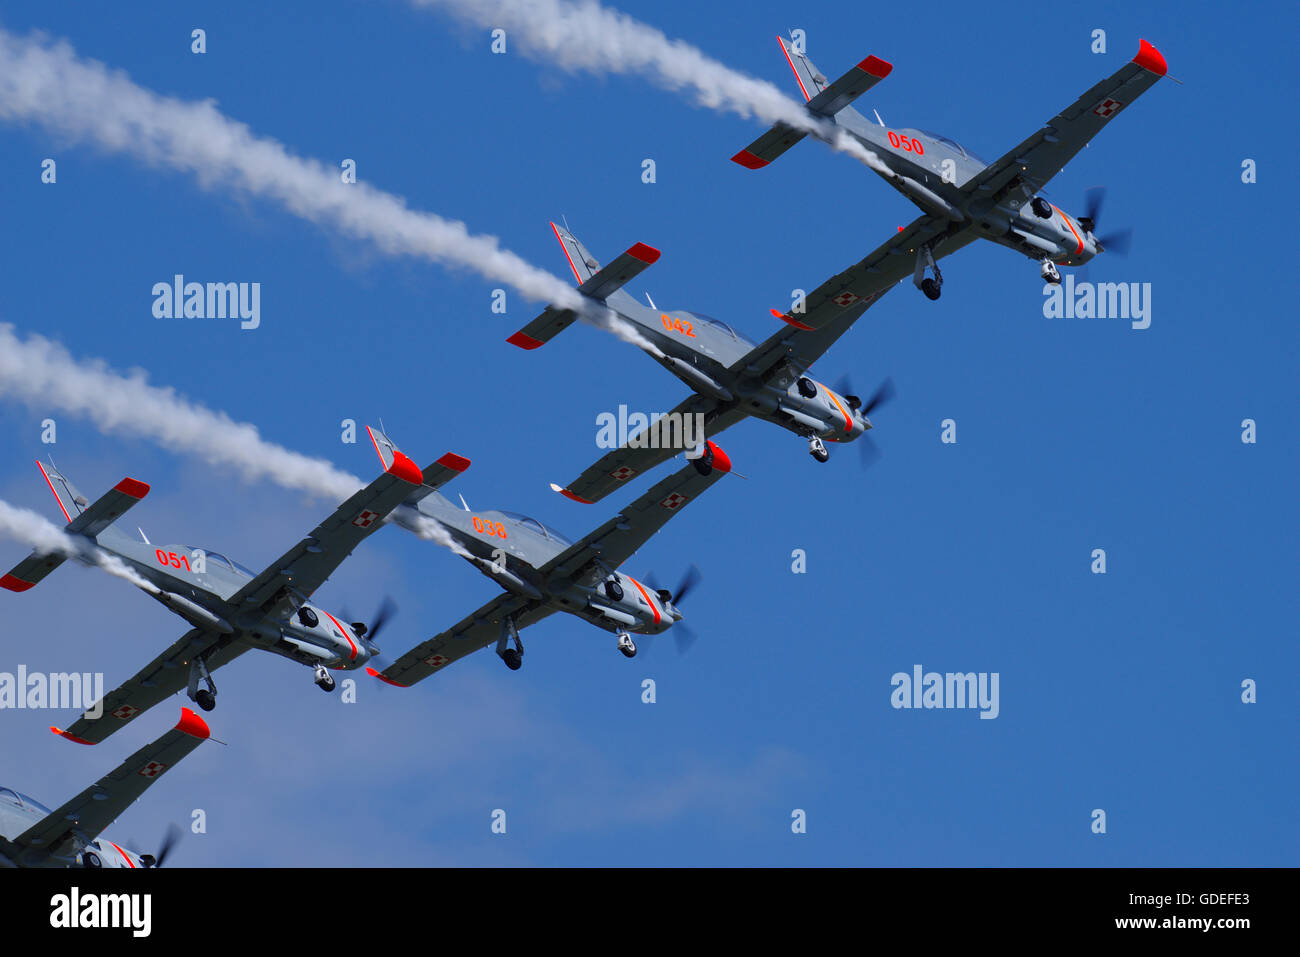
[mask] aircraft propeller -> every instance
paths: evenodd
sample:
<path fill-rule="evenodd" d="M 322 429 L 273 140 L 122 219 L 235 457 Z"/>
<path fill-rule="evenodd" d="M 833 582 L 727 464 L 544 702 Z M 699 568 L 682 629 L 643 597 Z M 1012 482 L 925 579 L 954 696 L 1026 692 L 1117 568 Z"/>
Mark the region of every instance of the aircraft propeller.
<path fill-rule="evenodd" d="M 679 608 L 682 601 L 701 581 L 702 575 L 698 567 L 693 564 L 688 567 L 674 592 L 668 592 L 660 587 L 653 573 L 648 573 L 644 576 L 646 581 L 658 594 L 660 598 L 665 600 L 674 607 Z M 697 640 L 697 634 L 682 621 L 678 620 L 671 628 L 679 654 L 685 653 Z M 644 639 L 650 636 L 643 636 L 642 640 L 645 644 Z"/>
<path fill-rule="evenodd" d="M 1102 251 L 1108 251 L 1126 255 L 1130 250 L 1133 231 L 1131 227 L 1103 235 L 1096 235 L 1095 230 L 1099 223 L 1099 216 L 1107 192 L 1106 187 L 1090 187 L 1085 193 L 1085 214 L 1078 218 L 1079 225 L 1089 232 L 1093 234 Z"/>
<path fill-rule="evenodd" d="M 834 385 L 835 391 L 841 394 L 855 411 L 861 411 L 862 415 L 867 416 L 876 408 L 883 407 L 897 394 L 892 378 L 886 378 L 872 395 L 864 402 L 853 392 L 853 388 L 849 375 L 844 375 Z M 881 453 L 869 431 L 857 439 L 862 467 L 866 468 L 879 458 Z"/>
<path fill-rule="evenodd" d="M 380 605 L 369 625 L 363 622 L 350 622 L 352 629 L 358 636 L 364 638 L 368 644 L 373 644 L 378 635 L 386 624 L 398 610 L 396 604 L 392 598 L 386 595 L 382 600 Z M 344 621 L 351 617 L 344 608 L 343 613 Z M 376 646 L 375 652 L 379 651 Z"/>
<path fill-rule="evenodd" d="M 170 823 L 165 833 L 157 854 L 144 854 L 140 855 L 141 864 L 146 868 L 156 868 L 161 867 L 172 849 L 178 841 L 181 835 L 181 829 L 174 823 Z"/>

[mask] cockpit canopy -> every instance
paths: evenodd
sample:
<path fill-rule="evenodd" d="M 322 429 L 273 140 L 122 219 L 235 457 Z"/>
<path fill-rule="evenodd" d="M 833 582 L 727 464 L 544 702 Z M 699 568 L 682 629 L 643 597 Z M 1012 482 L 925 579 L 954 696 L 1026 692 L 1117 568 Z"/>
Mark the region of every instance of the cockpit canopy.
<path fill-rule="evenodd" d="M 47 815 L 53 813 L 50 809 L 29 796 L 5 787 L 0 787 L 0 801 L 4 801 L 21 806 L 25 806 Z"/>
<path fill-rule="evenodd" d="M 251 579 L 256 577 L 256 573 L 241 564 L 230 559 L 224 555 L 198 546 L 186 545 L 186 549 L 192 554 L 197 551 L 202 551 L 205 556 L 205 561 L 216 565 L 247 578 Z"/>
<path fill-rule="evenodd" d="M 715 328 L 739 342 L 751 347 L 755 344 L 742 335 L 737 332 L 729 325 L 711 316 L 690 310 L 691 315 Z"/>
<path fill-rule="evenodd" d="M 988 166 L 987 162 L 982 158 L 975 154 L 965 149 L 961 144 L 950 138 L 930 131 L 922 130 L 919 129 L 914 131 L 927 137 L 945 144 L 964 157 L 970 158 L 983 165 Z"/>
<path fill-rule="evenodd" d="M 548 526 L 529 516 L 520 513 L 508 511 L 501 511 L 502 514 L 518 522 L 525 528 L 542 537 L 567 547 L 573 543 L 570 539 Z"/>

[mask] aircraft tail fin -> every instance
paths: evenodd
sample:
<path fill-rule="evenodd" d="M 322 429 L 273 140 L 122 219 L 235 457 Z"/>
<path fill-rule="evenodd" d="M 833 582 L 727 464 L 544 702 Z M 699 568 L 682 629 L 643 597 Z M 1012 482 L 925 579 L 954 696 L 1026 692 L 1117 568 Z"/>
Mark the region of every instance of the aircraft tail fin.
<path fill-rule="evenodd" d="M 827 119 L 847 110 L 855 113 L 850 104 L 891 72 L 893 65 L 874 56 L 868 56 L 833 82 L 829 82 L 806 55 L 783 38 L 778 38 L 785 56 L 794 73 L 811 116 Z M 743 150 L 732 157 L 733 162 L 751 169 L 759 169 L 769 164 L 805 137 L 808 133 L 779 122 Z"/>
<path fill-rule="evenodd" d="M 48 466 L 37 462 L 43 477 L 56 498 L 67 525 L 65 530 L 70 534 L 95 539 L 149 492 L 149 485 L 131 478 L 125 478 L 94 502 L 90 503 L 52 463 Z M 35 552 L 0 579 L 0 586 L 13 591 L 25 591 L 36 584 L 66 560 L 66 555 Z"/>
<path fill-rule="evenodd" d="M 579 292 L 593 300 L 604 302 L 630 281 L 659 259 L 660 251 L 639 241 L 603 268 L 572 233 L 552 222 L 551 226 L 564 251 L 570 267 L 579 284 Z M 578 316 L 573 310 L 548 307 L 543 313 L 506 341 L 526 350 L 538 348 L 568 327 Z"/>
<path fill-rule="evenodd" d="M 452 480 L 468 469 L 471 463 L 469 459 L 455 453 L 447 452 L 433 463 L 421 470 L 422 483 L 404 500 L 404 504 L 413 505 Z M 389 469 L 395 458 L 400 453 L 395 443 L 378 428 L 367 426 L 367 431 L 386 471 Z"/>

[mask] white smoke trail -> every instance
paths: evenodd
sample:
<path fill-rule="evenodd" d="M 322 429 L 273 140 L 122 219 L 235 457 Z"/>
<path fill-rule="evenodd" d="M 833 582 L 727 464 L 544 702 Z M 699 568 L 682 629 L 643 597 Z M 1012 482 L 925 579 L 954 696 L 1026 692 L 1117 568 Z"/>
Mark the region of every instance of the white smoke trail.
<path fill-rule="evenodd" d="M 39 37 L 19 38 L 0 28 L 0 119 L 32 122 L 60 135 L 93 143 L 106 151 L 126 154 L 150 164 L 194 173 L 204 188 L 224 187 L 276 201 L 300 218 L 373 243 L 385 254 L 411 256 L 446 265 L 465 267 L 490 280 L 507 284 L 529 299 L 568 308 L 640 346 L 655 349 L 634 327 L 591 302 L 562 280 L 501 247 L 497 237 L 471 233 L 465 224 L 408 208 L 403 199 L 363 183 L 341 183 L 339 172 L 315 160 L 292 155 L 279 141 L 255 135 L 247 126 L 223 115 L 211 101 L 187 102 L 153 93 L 97 61 L 80 59 L 68 44 Z"/>
<path fill-rule="evenodd" d="M 94 563 L 109 573 L 132 583 L 152 594 L 157 594 L 160 590 L 118 557 L 106 552 L 87 539 L 68 534 L 35 512 L 17 507 L 0 500 L 0 534 L 24 543 L 43 553 L 58 554 Z"/>
<path fill-rule="evenodd" d="M 209 463 L 235 467 L 246 480 L 268 479 L 282 486 L 342 502 L 365 484 L 327 462 L 296 453 L 261 438 L 255 426 L 239 422 L 179 395 L 171 388 L 151 385 L 139 369 L 124 377 L 97 361 L 77 361 L 60 345 L 35 334 L 22 340 L 10 325 L 0 323 L 0 396 L 17 399 L 38 410 L 52 409 L 91 420 L 102 432 L 148 439 L 169 450 L 198 456 Z"/>
<path fill-rule="evenodd" d="M 812 134 L 877 171 L 884 165 L 876 154 L 833 123 L 815 117 L 772 84 L 736 71 L 683 41 L 670 39 L 661 31 L 593 0 L 410 0 L 415 6 L 442 9 L 462 20 L 484 27 L 506 29 L 507 41 L 515 40 L 526 55 L 545 60 L 569 72 L 586 71 L 595 74 L 633 74 L 643 76 L 671 92 L 689 92 L 700 106 L 773 124 L 779 122 Z"/>

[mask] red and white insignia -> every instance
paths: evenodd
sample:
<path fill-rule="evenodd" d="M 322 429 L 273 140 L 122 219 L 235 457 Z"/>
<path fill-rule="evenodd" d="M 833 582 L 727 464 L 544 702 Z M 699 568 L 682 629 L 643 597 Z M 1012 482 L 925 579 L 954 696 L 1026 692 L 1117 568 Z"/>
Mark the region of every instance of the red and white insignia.
<path fill-rule="evenodd" d="M 834 297 L 832 301 L 841 307 L 846 307 L 860 300 L 858 296 L 849 292 L 844 292 Z"/>
<path fill-rule="evenodd" d="M 449 659 L 441 655 L 433 655 L 423 660 L 429 666 L 433 668 L 439 668 L 448 663 Z"/>
<path fill-rule="evenodd" d="M 140 713 L 140 709 L 136 707 L 128 705 L 124 705 L 112 712 L 113 716 L 124 721 L 134 717 L 136 714 Z"/>
<path fill-rule="evenodd" d="M 660 502 L 660 505 L 668 509 L 677 509 L 687 501 L 689 498 L 679 493 L 674 492 Z"/>
<path fill-rule="evenodd" d="M 152 761 L 147 764 L 138 772 L 140 776 L 151 778 L 155 777 L 162 773 L 167 767 L 167 765 L 156 761 Z"/>
<path fill-rule="evenodd" d="M 1102 117 L 1109 117 L 1123 106 L 1122 102 L 1109 98 L 1105 98 L 1091 111 L 1095 114 Z"/>
<path fill-rule="evenodd" d="M 373 524 L 379 517 L 379 513 L 368 510 L 364 510 L 353 520 L 352 525 L 362 528 L 366 528 Z"/>
<path fill-rule="evenodd" d="M 636 470 L 626 466 L 622 466 L 610 473 L 610 477 L 620 481 L 624 481 L 630 478 L 636 474 Z"/>

